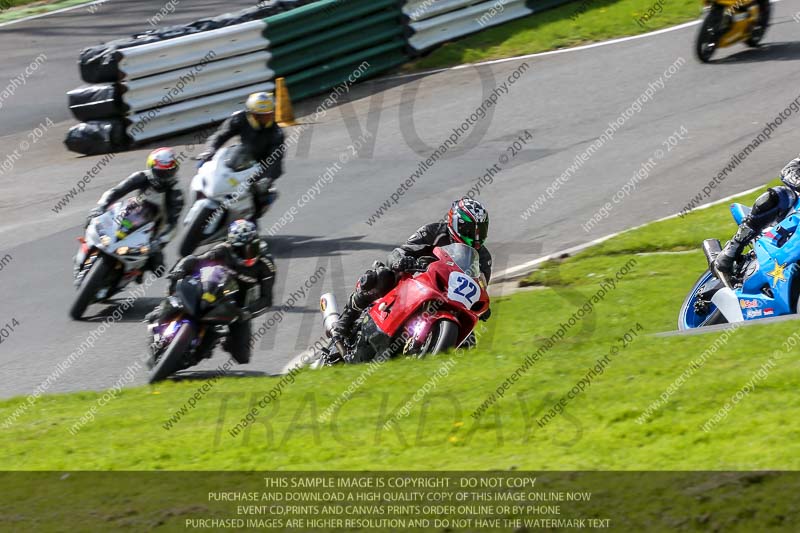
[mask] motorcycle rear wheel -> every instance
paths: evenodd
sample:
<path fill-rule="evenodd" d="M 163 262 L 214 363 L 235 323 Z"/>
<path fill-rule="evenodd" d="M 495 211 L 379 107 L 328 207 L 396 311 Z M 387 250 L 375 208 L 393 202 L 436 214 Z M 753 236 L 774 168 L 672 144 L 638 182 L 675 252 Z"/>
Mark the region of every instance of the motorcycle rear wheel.
<path fill-rule="evenodd" d="M 80 321 L 86 309 L 94 300 L 97 293 L 105 284 L 109 273 L 113 269 L 112 259 L 102 254 L 97 257 L 89 271 L 85 276 L 80 286 L 79 286 L 77 295 L 69 313 L 72 319 Z"/>
<path fill-rule="evenodd" d="M 176 334 L 169 346 L 156 363 L 147 381 L 151 384 L 164 380 L 179 369 L 183 358 L 190 348 L 192 341 L 196 335 L 195 328 L 189 323 L 185 323 L 180 326 L 180 330 Z"/>
<path fill-rule="evenodd" d="M 745 42 L 749 47 L 756 48 L 760 46 L 769 24 L 770 16 L 770 10 L 768 9 L 765 14 L 763 11 L 760 16 L 760 20 L 758 22 L 759 28 L 755 30 L 751 30 L 751 35 Z"/>

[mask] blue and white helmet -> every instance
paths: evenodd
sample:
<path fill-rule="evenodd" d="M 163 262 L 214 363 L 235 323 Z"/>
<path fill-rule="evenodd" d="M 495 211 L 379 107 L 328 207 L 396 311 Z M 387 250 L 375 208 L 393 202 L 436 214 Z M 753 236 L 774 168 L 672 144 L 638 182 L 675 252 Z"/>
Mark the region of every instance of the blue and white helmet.
<path fill-rule="evenodd" d="M 227 241 L 236 257 L 237 261 L 246 266 L 252 266 L 257 260 L 260 250 L 260 243 L 256 225 L 252 222 L 244 219 L 239 219 L 230 224 L 227 237 Z"/>

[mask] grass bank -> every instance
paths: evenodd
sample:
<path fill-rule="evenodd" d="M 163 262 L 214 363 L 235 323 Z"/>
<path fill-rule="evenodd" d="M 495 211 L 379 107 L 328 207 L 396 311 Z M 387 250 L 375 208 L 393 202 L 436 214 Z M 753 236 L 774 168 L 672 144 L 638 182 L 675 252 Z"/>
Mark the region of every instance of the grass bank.
<path fill-rule="evenodd" d="M 0 0 L 0 23 L 19 19 L 30 16 L 42 14 L 61 9 L 91 2 L 93 0 Z M 87 10 L 92 13 L 91 7 L 87 6 Z"/>
<path fill-rule="evenodd" d="M 547 51 L 620 37 L 645 33 L 698 18 L 701 13 L 701 3 L 695 0 L 581 0 L 490 28 L 445 45 L 407 66 L 407 70 L 420 70 L 438 68 Z"/>

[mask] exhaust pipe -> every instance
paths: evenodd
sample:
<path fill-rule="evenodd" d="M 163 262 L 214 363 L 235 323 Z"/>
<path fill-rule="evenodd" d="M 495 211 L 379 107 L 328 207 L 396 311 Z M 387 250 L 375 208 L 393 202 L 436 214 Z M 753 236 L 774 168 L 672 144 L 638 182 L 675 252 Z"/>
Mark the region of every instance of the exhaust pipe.
<path fill-rule="evenodd" d="M 721 251 L 721 245 L 719 239 L 707 239 L 703 241 L 702 247 L 708 264 L 710 268 L 713 264 L 714 260 Z"/>
<path fill-rule="evenodd" d="M 323 315 L 323 324 L 325 333 L 328 338 L 332 338 L 332 331 L 333 327 L 338 320 L 340 315 L 335 297 L 332 293 L 324 293 L 320 299 L 320 309 Z"/>
<path fill-rule="evenodd" d="M 714 261 L 721 251 L 721 245 L 719 239 L 706 239 L 703 243 L 703 251 L 707 260 L 709 268 L 712 272 L 720 281 L 723 285 L 729 289 L 733 289 L 733 284 L 728 275 L 718 271 L 714 266 Z"/>

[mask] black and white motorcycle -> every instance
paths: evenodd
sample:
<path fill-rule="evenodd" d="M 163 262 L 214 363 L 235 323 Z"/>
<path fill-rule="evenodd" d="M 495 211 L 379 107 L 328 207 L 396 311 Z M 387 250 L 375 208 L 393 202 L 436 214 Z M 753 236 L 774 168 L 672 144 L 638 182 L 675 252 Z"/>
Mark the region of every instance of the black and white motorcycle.
<path fill-rule="evenodd" d="M 200 246 L 220 241 L 225 238 L 228 226 L 232 222 L 239 219 L 255 220 L 251 188 L 253 177 L 258 169 L 257 164 L 242 145 L 234 145 L 218 150 L 212 159 L 201 166 L 190 184 L 190 198 L 192 205 L 184 220 L 184 231 L 179 248 L 180 256 L 187 256 Z M 267 204 L 272 204 L 277 197 L 277 192 L 267 184 Z"/>
<path fill-rule="evenodd" d="M 70 310 L 70 316 L 76 320 L 81 319 L 87 307 L 93 303 L 103 301 L 118 293 L 134 280 L 141 280 L 150 256 L 150 245 L 159 215 L 159 208 L 140 196 L 131 198 L 114 204 L 103 214 L 91 220 L 85 231 L 85 236 L 78 239 L 81 244 L 75 258 L 74 270 L 75 284 L 78 290 L 77 295 Z"/>

